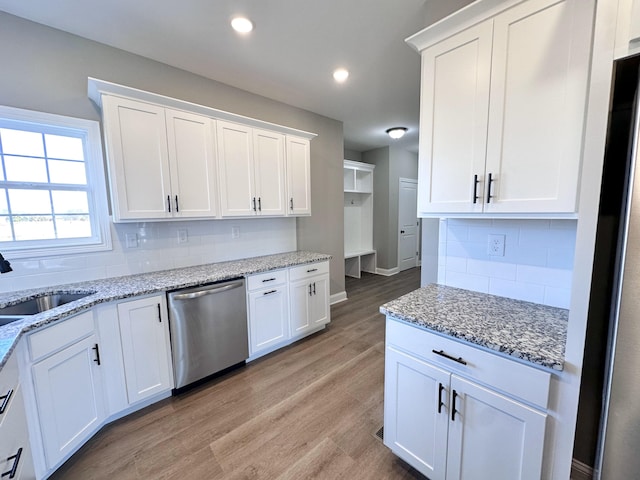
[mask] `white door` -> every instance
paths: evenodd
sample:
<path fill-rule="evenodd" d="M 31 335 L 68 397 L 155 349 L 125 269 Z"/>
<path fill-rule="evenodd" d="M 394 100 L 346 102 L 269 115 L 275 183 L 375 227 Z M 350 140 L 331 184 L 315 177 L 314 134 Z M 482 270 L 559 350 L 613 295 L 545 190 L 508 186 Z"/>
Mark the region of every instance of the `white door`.
<path fill-rule="evenodd" d="M 171 217 L 170 209 L 171 191 L 166 129 L 164 108 L 146 103 L 104 95 L 103 102 L 107 154 L 110 164 L 109 172 L 112 177 L 112 188 L 114 215 L 117 219 L 146 219 Z"/>
<path fill-rule="evenodd" d="M 310 298 L 312 294 L 311 283 L 306 279 L 295 281 L 290 283 L 290 335 L 293 337 L 304 333 L 312 328 L 310 310 Z"/>
<path fill-rule="evenodd" d="M 92 335 L 33 365 L 32 371 L 47 466 L 51 469 L 64 457 L 86 441 L 100 425 L 104 417 L 104 404 L 100 367 L 97 362 L 99 346 L 96 335 Z"/>
<path fill-rule="evenodd" d="M 221 216 L 252 216 L 256 214 L 257 206 L 254 210 L 255 199 L 252 129 L 243 125 L 217 120 L 216 125 L 218 159 L 218 167 L 220 183 L 221 211 Z"/>
<path fill-rule="evenodd" d="M 271 216 L 282 216 L 286 215 L 285 202 L 286 187 L 285 182 L 285 164 L 284 135 L 278 133 L 255 129 L 253 129 L 253 140 L 255 191 L 255 195 L 257 199 L 257 214 Z"/>
<path fill-rule="evenodd" d="M 448 415 L 449 415 L 447 389 L 450 377 L 449 373 L 428 363 L 389 347 L 385 349 L 384 416 L 384 443 L 397 455 L 432 480 L 444 480 L 446 471 Z"/>
<path fill-rule="evenodd" d="M 289 326 L 288 317 L 289 299 L 286 285 L 270 289 L 249 293 L 249 318 L 250 354 L 253 355 L 261 351 L 271 347 L 289 338 Z"/>
<path fill-rule="evenodd" d="M 166 118 L 171 177 L 172 202 L 172 212 L 174 217 L 215 217 L 217 210 L 217 195 L 214 131 L 214 121 L 206 117 L 179 111 L 166 110 Z"/>
<path fill-rule="evenodd" d="M 398 220 L 398 266 L 400 271 L 406 270 L 417 266 L 419 250 L 419 231 L 418 227 L 419 223 L 417 216 L 417 181 L 409 179 L 400 179 L 399 183 Z"/>
<path fill-rule="evenodd" d="M 315 327 L 329 323 L 330 312 L 329 303 L 329 276 L 325 274 L 325 276 L 314 278 L 312 282 L 312 294 L 310 298 L 310 313 L 312 326 Z"/>
<path fill-rule="evenodd" d="M 311 215 L 310 174 L 310 144 L 309 140 L 301 138 L 286 136 L 286 167 L 288 192 L 287 203 L 287 211 L 289 215 Z"/>
<path fill-rule="evenodd" d="M 473 480 L 478 478 L 478 472 L 482 472 L 482 477 L 494 480 L 540 480 L 541 475 L 546 415 L 540 412 L 502 395 L 459 377 L 454 374 L 451 378 L 451 397 L 450 405 L 457 412 L 449 427 L 449 446 L 447 466 L 447 480 Z"/>
<path fill-rule="evenodd" d="M 532 0 L 520 4 L 497 16 L 494 21 L 494 33 L 486 172 L 492 174 L 491 198 L 484 210 L 490 212 L 574 212 L 576 207 L 590 50 L 590 27 L 594 3 L 583 0 Z"/>
<path fill-rule="evenodd" d="M 118 312 L 128 400 L 130 404 L 172 388 L 170 349 L 166 311 L 160 297 L 150 297 L 118 304 Z"/>
<path fill-rule="evenodd" d="M 422 76 L 419 163 L 419 212 L 481 212 L 485 161 L 491 60 L 492 22 L 487 21 L 448 38 L 425 50 L 422 55 Z M 474 189 L 478 197 L 474 204 Z"/>

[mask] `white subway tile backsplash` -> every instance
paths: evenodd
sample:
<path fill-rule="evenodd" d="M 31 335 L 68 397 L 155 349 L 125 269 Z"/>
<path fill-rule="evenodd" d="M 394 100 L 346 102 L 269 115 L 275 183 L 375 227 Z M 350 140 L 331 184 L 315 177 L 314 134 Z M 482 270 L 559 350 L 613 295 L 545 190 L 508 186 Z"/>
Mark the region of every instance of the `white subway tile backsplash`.
<path fill-rule="evenodd" d="M 478 219 L 441 219 L 440 227 L 438 283 L 513 298 L 567 308 L 569 306 L 577 222 L 573 220 Z M 490 256 L 487 251 L 488 237 L 491 233 L 505 236 L 505 256 Z"/>

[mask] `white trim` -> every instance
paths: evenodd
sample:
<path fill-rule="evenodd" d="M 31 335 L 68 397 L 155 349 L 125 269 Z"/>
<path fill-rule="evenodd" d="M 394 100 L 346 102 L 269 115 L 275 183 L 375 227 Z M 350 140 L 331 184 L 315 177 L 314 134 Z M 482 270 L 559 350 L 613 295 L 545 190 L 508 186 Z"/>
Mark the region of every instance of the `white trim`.
<path fill-rule="evenodd" d="M 239 123 L 253 127 L 274 131 L 307 139 L 313 139 L 317 134 L 255 119 L 205 106 L 126 86 L 88 77 L 88 97 L 102 110 L 102 95 L 109 95 L 127 98 L 184 111 L 203 115 L 209 117 Z"/>
<path fill-rule="evenodd" d="M 391 276 L 399 273 L 399 267 L 396 266 L 396 267 L 389 269 L 376 268 L 376 274 L 384 276 Z"/>
<path fill-rule="evenodd" d="M 112 249 L 110 222 L 108 211 L 101 138 L 99 125 L 96 121 L 4 106 L 0 106 L 0 118 L 19 123 L 42 125 L 49 127 L 81 131 L 86 134 L 85 146 L 87 158 L 85 160 L 88 191 L 90 191 L 90 216 L 94 224 L 95 232 L 93 238 L 83 239 L 69 239 L 65 244 L 65 239 L 53 239 L 51 245 L 41 246 L 43 242 L 33 244 L 13 242 L 3 242 L 2 250 L 9 253 L 11 258 L 30 258 L 84 253 L 108 250 Z M 62 244 L 57 247 L 55 243 Z"/>
<path fill-rule="evenodd" d="M 571 475 L 571 480 L 592 480 L 594 477 L 594 472 L 593 468 L 573 458 L 572 462 Z"/>
<path fill-rule="evenodd" d="M 338 293 L 330 295 L 330 305 L 332 305 L 348 300 L 346 291 L 343 291 Z"/>

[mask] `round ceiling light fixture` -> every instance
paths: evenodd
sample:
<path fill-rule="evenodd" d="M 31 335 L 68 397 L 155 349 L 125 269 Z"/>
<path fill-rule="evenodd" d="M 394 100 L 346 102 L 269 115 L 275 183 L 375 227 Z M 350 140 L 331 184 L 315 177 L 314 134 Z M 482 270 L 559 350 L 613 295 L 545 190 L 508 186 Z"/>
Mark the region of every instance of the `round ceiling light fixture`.
<path fill-rule="evenodd" d="M 244 17 L 236 17 L 231 20 L 231 25 L 233 29 L 240 33 L 247 33 L 253 31 L 253 23 L 248 19 Z"/>
<path fill-rule="evenodd" d="M 349 71 L 343 68 L 337 68 L 333 73 L 333 78 L 334 78 L 336 82 L 341 83 L 345 82 L 349 75 Z"/>
<path fill-rule="evenodd" d="M 405 133 L 409 130 L 405 127 L 394 127 L 386 130 L 386 133 L 393 139 L 399 139 L 405 135 Z"/>

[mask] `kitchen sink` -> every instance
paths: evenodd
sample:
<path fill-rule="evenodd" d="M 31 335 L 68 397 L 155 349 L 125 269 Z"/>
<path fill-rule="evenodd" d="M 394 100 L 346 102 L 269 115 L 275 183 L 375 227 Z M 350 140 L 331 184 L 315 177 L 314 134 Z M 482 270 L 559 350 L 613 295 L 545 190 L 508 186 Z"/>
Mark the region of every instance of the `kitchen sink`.
<path fill-rule="evenodd" d="M 7 321 L 4 319 L 12 317 L 18 317 L 36 314 L 53 308 L 85 297 L 96 292 L 83 292 L 79 293 L 56 293 L 43 295 L 35 298 L 29 299 L 13 305 L 2 308 L 0 308 L 0 326 L 15 320 L 18 318 Z"/>
<path fill-rule="evenodd" d="M 21 320 L 25 316 L 17 315 L 0 315 L 0 327 L 11 323 L 15 321 Z"/>

